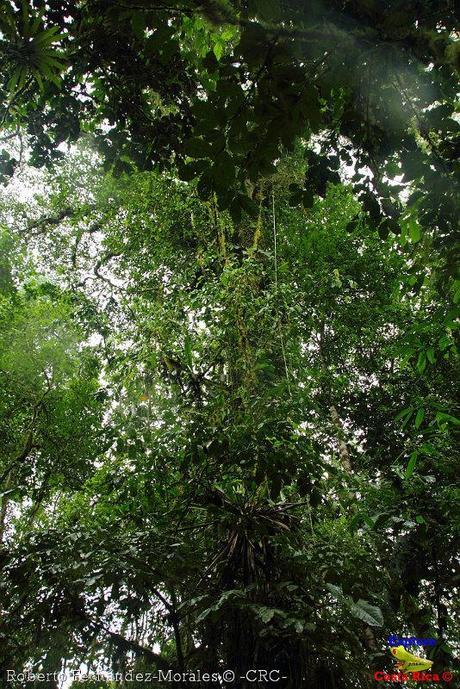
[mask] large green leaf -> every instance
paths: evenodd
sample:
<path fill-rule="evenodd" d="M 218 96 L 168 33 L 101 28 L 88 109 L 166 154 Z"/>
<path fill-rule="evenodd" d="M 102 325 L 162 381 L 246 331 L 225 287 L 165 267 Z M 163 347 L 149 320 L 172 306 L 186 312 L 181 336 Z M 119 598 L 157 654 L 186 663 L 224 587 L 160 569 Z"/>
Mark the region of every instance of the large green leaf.
<path fill-rule="evenodd" d="M 350 611 L 353 616 L 363 621 L 370 626 L 382 627 L 384 623 L 383 615 L 379 607 L 372 605 L 364 600 L 360 599 L 350 607 Z"/>

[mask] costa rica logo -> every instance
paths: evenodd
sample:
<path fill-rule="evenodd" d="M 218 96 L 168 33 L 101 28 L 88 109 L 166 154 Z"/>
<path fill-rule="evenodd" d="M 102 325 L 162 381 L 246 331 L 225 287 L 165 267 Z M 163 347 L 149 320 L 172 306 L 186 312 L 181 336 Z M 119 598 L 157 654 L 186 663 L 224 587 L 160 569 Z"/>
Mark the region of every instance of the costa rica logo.
<path fill-rule="evenodd" d="M 392 647 L 391 650 L 392 655 L 397 659 L 397 669 L 403 672 L 417 672 L 430 669 L 433 664 L 433 661 L 417 656 L 409 652 L 401 645 L 396 647 Z"/>
<path fill-rule="evenodd" d="M 391 671 L 378 670 L 374 672 L 374 679 L 378 682 L 387 682 L 400 684 L 413 681 L 420 682 L 451 682 L 453 678 L 453 673 L 447 670 L 439 674 L 430 671 L 434 661 L 420 657 L 406 650 L 402 644 L 390 648 L 392 656 L 398 661 L 395 670 Z M 422 645 L 432 645 L 428 643 Z M 395 637 L 388 637 L 393 639 Z"/>

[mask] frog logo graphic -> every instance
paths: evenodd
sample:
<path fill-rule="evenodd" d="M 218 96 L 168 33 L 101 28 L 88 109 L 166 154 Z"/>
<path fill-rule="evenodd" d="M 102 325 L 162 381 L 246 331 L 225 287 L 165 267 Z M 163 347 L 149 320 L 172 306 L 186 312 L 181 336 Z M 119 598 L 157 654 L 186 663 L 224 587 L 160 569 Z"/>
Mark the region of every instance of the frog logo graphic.
<path fill-rule="evenodd" d="M 397 668 L 403 672 L 419 672 L 431 668 L 433 661 L 416 656 L 409 652 L 401 645 L 396 647 L 392 647 L 391 650 L 392 655 L 399 661 L 397 664 Z"/>

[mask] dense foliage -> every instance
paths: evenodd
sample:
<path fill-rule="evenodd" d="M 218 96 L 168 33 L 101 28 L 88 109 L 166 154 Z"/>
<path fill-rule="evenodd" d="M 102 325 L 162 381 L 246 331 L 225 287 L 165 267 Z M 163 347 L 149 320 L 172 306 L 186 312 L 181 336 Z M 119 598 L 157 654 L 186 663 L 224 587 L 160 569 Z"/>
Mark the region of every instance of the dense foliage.
<path fill-rule="evenodd" d="M 272 686 L 350 688 L 371 686 L 373 670 L 393 667 L 386 640 L 389 634 L 436 638 L 436 645 L 426 650 L 436 672 L 456 671 L 459 517 L 456 379 L 459 282 L 455 275 L 454 235 L 458 222 L 458 117 L 454 114 L 458 52 L 452 2 L 339 2 L 215 1 L 200 3 L 74 1 L 18 2 L 0 1 L 0 90 L 3 190 L 0 200 L 0 669 L 56 671 L 79 666 L 117 671 L 236 671 L 235 687 L 255 686 L 239 678 L 252 668 L 274 668 L 285 678 Z M 95 689 L 124 684 L 95 682 Z"/>

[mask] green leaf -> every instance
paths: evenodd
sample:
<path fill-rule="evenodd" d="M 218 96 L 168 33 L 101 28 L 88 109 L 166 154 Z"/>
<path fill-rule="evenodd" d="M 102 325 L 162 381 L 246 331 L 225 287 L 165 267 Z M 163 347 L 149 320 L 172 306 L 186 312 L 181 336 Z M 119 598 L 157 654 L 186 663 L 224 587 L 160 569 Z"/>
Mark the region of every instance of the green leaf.
<path fill-rule="evenodd" d="M 184 351 L 187 363 L 190 368 L 192 368 L 193 364 L 192 349 L 192 342 L 190 337 L 188 333 L 187 333 L 185 337 L 184 346 Z"/>
<path fill-rule="evenodd" d="M 333 596 L 338 600 L 343 600 L 344 598 L 344 594 L 342 589 L 343 588 L 330 583 L 326 583 L 326 587 Z"/>
<path fill-rule="evenodd" d="M 448 335 L 442 335 L 444 336 L 440 337 L 438 341 L 439 347 L 441 351 L 445 351 L 452 343 L 452 338 Z"/>
<path fill-rule="evenodd" d="M 224 45 L 220 42 L 216 42 L 213 47 L 213 52 L 215 56 L 218 61 L 221 59 L 224 49 Z"/>
<path fill-rule="evenodd" d="M 256 611 L 257 615 L 261 620 L 262 622 L 267 623 L 271 621 L 277 612 L 276 609 L 266 607 L 262 606 L 257 606 L 257 610 Z"/>
<path fill-rule="evenodd" d="M 64 35 L 59 33 L 59 27 L 52 27 L 41 32 L 35 35 L 33 39 L 33 43 L 37 45 L 42 45 L 42 44 L 46 46 L 59 41 L 63 39 Z"/>
<path fill-rule="evenodd" d="M 382 627 L 384 623 L 383 615 L 379 607 L 374 606 L 362 599 L 361 599 L 352 605 L 350 611 L 353 616 L 363 621 L 370 626 Z"/>
<path fill-rule="evenodd" d="M 410 238 L 413 243 L 417 243 L 421 238 L 421 228 L 416 219 L 411 218 L 408 224 L 408 229 Z"/>
<path fill-rule="evenodd" d="M 435 354 L 434 349 L 435 348 L 431 347 L 426 350 L 426 355 L 430 363 L 433 364 L 435 363 Z"/>
<path fill-rule="evenodd" d="M 457 418 L 447 413 L 442 412 L 438 412 L 436 415 L 436 420 L 441 423 L 448 422 L 446 423 L 451 423 L 455 425 L 460 425 L 460 419 Z"/>
<path fill-rule="evenodd" d="M 395 421 L 398 421 L 404 418 L 409 417 L 410 417 L 414 410 L 413 407 L 409 407 L 400 411 L 395 418 Z"/>
<path fill-rule="evenodd" d="M 423 373 L 426 367 L 427 363 L 426 352 L 422 350 L 419 354 L 416 366 L 417 371 L 421 374 Z"/>
<path fill-rule="evenodd" d="M 414 451 L 411 455 L 409 460 L 408 465 L 404 474 L 404 477 L 407 479 L 411 477 L 414 471 L 416 464 L 418 455 L 417 451 Z"/>
<path fill-rule="evenodd" d="M 425 416 L 425 411 L 423 408 L 419 408 L 417 412 L 415 419 L 414 425 L 416 429 L 420 429 L 419 428 L 423 421 Z"/>

